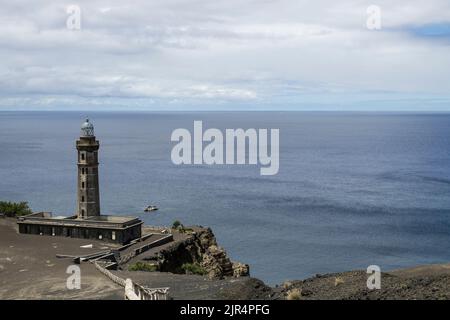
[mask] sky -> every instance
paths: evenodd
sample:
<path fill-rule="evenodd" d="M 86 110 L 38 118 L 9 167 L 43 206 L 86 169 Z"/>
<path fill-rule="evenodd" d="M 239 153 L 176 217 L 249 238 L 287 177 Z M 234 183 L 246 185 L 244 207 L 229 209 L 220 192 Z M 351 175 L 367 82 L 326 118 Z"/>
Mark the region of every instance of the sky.
<path fill-rule="evenodd" d="M 309 110 L 450 111 L 450 0 L 343 0 L 339 1 L 267 0 L 136 0 L 132 1 L 94 0 L 66 2 L 61 0 L 11 1 L 0 0 L 0 110 Z M 380 9 L 380 14 L 374 13 L 373 6 Z"/>

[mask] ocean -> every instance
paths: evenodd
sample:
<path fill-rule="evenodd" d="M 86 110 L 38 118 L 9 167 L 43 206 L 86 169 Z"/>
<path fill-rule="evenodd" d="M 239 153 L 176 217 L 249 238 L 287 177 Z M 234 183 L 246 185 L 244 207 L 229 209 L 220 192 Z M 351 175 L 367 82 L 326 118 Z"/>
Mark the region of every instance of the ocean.
<path fill-rule="evenodd" d="M 366 268 L 370 265 L 379 265 L 382 271 L 423 264 L 450 262 L 450 113 L 300 112 L 143 112 L 0 112 L 0 200 L 28 201 L 34 211 L 52 211 L 54 215 L 72 215 L 76 210 L 76 156 L 75 141 L 79 135 L 81 125 L 87 115 L 93 123 L 99 140 L 101 209 L 103 214 L 138 216 L 150 225 L 171 225 L 175 219 L 186 225 L 195 224 L 211 227 L 220 243 L 234 260 L 250 264 L 252 275 L 270 284 L 276 284 L 288 279 L 301 279 L 315 274 Z M 278 128 L 280 132 L 280 166 L 278 175 L 261 177 L 259 165 L 173 165 L 170 155 L 174 143 L 170 141 L 172 130 L 179 128 L 193 129 L 193 120 L 202 120 L 205 129 L 210 128 Z M 161 210 L 144 214 L 143 209 L 150 204 L 157 204 Z"/>

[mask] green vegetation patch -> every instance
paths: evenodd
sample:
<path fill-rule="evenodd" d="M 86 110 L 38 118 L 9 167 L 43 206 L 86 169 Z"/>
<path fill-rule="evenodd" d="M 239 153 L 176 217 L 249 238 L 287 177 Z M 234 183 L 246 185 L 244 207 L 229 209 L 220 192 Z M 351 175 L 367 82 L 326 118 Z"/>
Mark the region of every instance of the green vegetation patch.
<path fill-rule="evenodd" d="M 158 266 L 154 264 L 142 262 L 136 262 L 136 263 L 129 266 L 128 270 L 131 271 L 140 271 L 153 272 L 158 271 Z"/>
<path fill-rule="evenodd" d="M 198 275 L 204 275 L 207 273 L 206 270 L 197 263 L 184 263 L 181 267 L 186 273 L 190 273 Z"/>
<path fill-rule="evenodd" d="M 174 229 L 177 229 L 181 227 L 183 227 L 183 226 L 179 220 L 175 220 L 172 225 L 173 230 Z"/>
<path fill-rule="evenodd" d="M 175 220 L 172 225 L 172 229 L 176 230 L 181 233 L 187 233 L 191 234 L 195 231 L 191 228 L 188 228 L 183 225 L 179 220 Z"/>
<path fill-rule="evenodd" d="M 27 202 L 21 202 L 17 203 L 6 201 L 0 201 L 0 214 L 3 214 L 8 217 L 15 217 L 20 216 L 27 215 L 32 213 L 32 211 L 29 207 Z"/>

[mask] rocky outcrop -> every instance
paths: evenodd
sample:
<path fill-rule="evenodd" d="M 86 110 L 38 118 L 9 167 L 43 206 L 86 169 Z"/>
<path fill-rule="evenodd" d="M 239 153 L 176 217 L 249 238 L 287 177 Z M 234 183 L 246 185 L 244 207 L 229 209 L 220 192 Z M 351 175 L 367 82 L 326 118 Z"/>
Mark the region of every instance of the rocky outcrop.
<path fill-rule="evenodd" d="M 215 236 L 210 228 L 192 227 L 193 232 L 184 240 L 175 242 L 173 246 L 159 252 L 156 258 L 160 271 L 176 273 L 184 273 L 183 264 L 198 264 L 207 276 L 211 279 L 220 279 L 224 277 L 233 277 L 249 276 L 249 266 L 238 262 L 232 262 L 227 255 L 226 251 L 222 248 L 218 246 Z"/>
<path fill-rule="evenodd" d="M 232 267 L 233 269 L 233 276 L 236 277 L 249 276 L 250 274 L 250 269 L 248 264 L 244 264 L 239 262 L 234 262 Z"/>
<path fill-rule="evenodd" d="M 180 274 L 186 272 L 182 269 L 182 265 L 186 263 L 194 263 L 199 261 L 203 255 L 203 250 L 200 244 L 198 237 L 189 237 L 188 239 L 181 241 L 176 242 L 168 248 L 160 251 L 157 255 L 155 259 L 157 263 L 159 271 L 176 273 Z"/>
<path fill-rule="evenodd" d="M 212 245 L 208 247 L 202 258 L 200 264 L 206 271 L 209 278 L 214 279 L 220 278 L 226 276 L 233 276 L 233 265 L 229 258 L 228 258 L 226 253 L 224 249 L 216 246 L 217 245 Z"/>

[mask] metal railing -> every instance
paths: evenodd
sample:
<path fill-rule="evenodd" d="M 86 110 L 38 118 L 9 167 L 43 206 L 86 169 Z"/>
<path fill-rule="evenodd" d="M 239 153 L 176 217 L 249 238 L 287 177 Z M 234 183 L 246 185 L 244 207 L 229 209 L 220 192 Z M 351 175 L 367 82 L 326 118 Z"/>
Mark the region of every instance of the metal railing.
<path fill-rule="evenodd" d="M 152 288 L 144 287 L 132 282 L 129 278 L 125 280 L 125 300 L 168 300 L 168 294 L 169 288 Z"/>
<path fill-rule="evenodd" d="M 161 288 L 151 288 L 142 286 L 133 282 L 130 278 L 125 279 L 118 277 L 108 270 L 100 265 L 97 261 L 94 261 L 94 264 L 97 269 L 115 283 L 125 288 L 125 292 L 124 296 L 125 300 L 168 300 L 169 287 Z"/>

